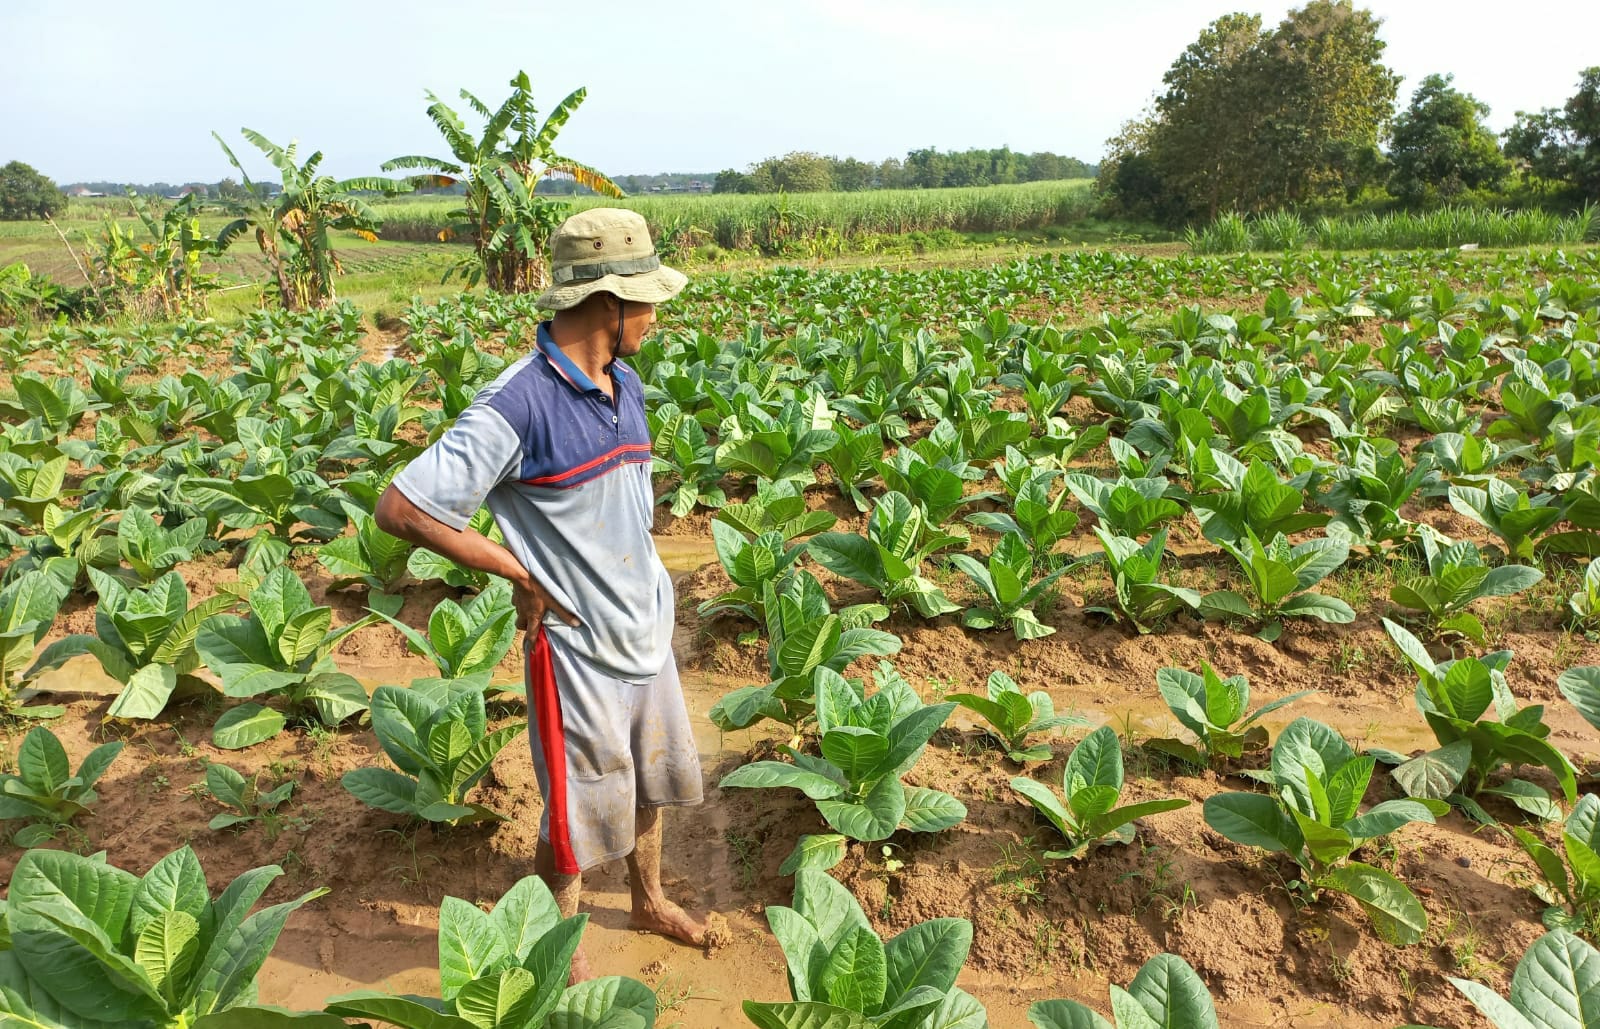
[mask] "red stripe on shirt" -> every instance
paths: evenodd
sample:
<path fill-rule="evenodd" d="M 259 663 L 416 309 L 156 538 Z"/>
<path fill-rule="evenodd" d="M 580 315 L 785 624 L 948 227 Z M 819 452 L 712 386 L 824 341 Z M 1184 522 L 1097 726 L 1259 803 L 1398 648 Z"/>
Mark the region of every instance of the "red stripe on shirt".
<path fill-rule="evenodd" d="M 652 449 L 649 443 L 623 445 L 584 464 L 556 474 L 521 480 L 525 485 L 544 485 L 554 483 L 592 469 L 619 456 L 631 453 L 644 452 L 648 453 Z"/>
<path fill-rule="evenodd" d="M 549 785 L 549 795 L 545 798 L 548 820 L 548 837 L 554 853 L 555 871 L 562 875 L 575 875 L 582 872 L 574 856 L 571 842 L 567 790 L 566 747 L 559 692 L 556 683 L 551 653 L 544 627 L 540 626 L 530 649 L 525 671 L 527 698 L 533 709 Z"/>

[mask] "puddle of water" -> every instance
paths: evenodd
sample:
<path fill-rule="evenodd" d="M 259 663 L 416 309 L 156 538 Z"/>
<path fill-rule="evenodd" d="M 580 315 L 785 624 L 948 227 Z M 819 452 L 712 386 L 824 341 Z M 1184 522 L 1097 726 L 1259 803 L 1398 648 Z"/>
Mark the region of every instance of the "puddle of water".
<path fill-rule="evenodd" d="M 674 582 L 708 564 L 717 560 L 714 543 L 710 538 L 695 536 L 654 536 L 654 541 L 658 555 L 673 578 Z"/>

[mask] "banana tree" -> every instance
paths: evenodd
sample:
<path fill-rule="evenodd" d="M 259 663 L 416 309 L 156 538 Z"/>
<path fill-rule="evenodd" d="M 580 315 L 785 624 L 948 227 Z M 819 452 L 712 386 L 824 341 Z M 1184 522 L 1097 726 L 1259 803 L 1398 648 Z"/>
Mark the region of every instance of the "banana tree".
<path fill-rule="evenodd" d="M 575 90 L 539 126 L 529 75 L 521 70 L 510 82 L 512 93 L 494 110 L 465 88 L 459 94 L 484 121 L 480 137 L 473 138 L 458 113 L 429 91 L 427 114 L 450 148 L 450 158 L 408 155 L 384 162 L 383 171 L 403 169 L 421 172 L 412 182 L 429 186 L 465 185 L 462 206 L 449 212 L 455 223 L 440 233 L 442 241 L 463 235 L 474 244 L 474 258 L 455 269 L 473 286 L 482 279 L 492 291 L 505 293 L 538 292 L 548 283 L 543 253 L 549 234 L 565 216 L 569 205 L 536 194 L 538 179 L 553 175 L 568 177 L 602 196 L 621 197 L 623 190 L 598 170 L 554 151 L 558 134 L 586 97 L 586 88 Z"/>
<path fill-rule="evenodd" d="M 364 177 L 340 180 L 318 172 L 324 155 L 318 150 L 299 163 L 296 141 L 282 148 L 252 129 L 242 128 L 240 133 L 262 152 L 281 176 L 281 191 L 272 196 L 252 181 L 233 152 L 217 133 L 212 134 L 242 178 L 244 198 L 227 202 L 233 218 L 217 235 L 216 246 L 220 251 L 251 230 L 276 283 L 282 305 L 290 311 L 329 306 L 336 298 L 333 277 L 344 272 L 329 235 L 330 230 L 351 230 L 368 241 L 375 241 L 379 218 L 358 193 L 373 191 L 391 193 L 409 190 L 408 184 L 380 177 Z"/>

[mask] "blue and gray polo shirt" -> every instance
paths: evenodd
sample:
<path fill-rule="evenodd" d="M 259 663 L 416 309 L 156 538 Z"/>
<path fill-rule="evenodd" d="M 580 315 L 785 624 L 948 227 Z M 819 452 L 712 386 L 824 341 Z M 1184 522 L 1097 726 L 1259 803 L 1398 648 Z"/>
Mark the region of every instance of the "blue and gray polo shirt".
<path fill-rule="evenodd" d="M 632 682 L 648 682 L 669 660 L 674 617 L 674 587 L 652 541 L 653 501 L 650 440 L 641 381 L 620 361 L 609 365 L 615 396 L 614 404 L 553 342 L 546 323 L 539 324 L 536 350 L 513 364 L 481 391 L 450 429 L 397 475 L 393 484 L 420 509 L 459 531 L 486 501 L 512 553 L 548 591 L 555 601 L 581 619 L 576 629 L 550 616 L 544 625 L 551 644 L 589 663 L 601 674 Z"/>

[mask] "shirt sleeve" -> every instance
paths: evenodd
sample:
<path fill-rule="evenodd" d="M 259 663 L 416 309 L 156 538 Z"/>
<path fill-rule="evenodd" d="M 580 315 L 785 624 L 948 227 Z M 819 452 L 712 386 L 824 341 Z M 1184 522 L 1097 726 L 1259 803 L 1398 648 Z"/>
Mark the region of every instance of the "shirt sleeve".
<path fill-rule="evenodd" d="M 486 403 L 474 403 L 461 413 L 452 427 L 396 475 L 392 484 L 425 513 L 458 531 L 465 529 L 493 487 L 517 477 L 523 458 L 523 441 L 503 416 Z"/>

